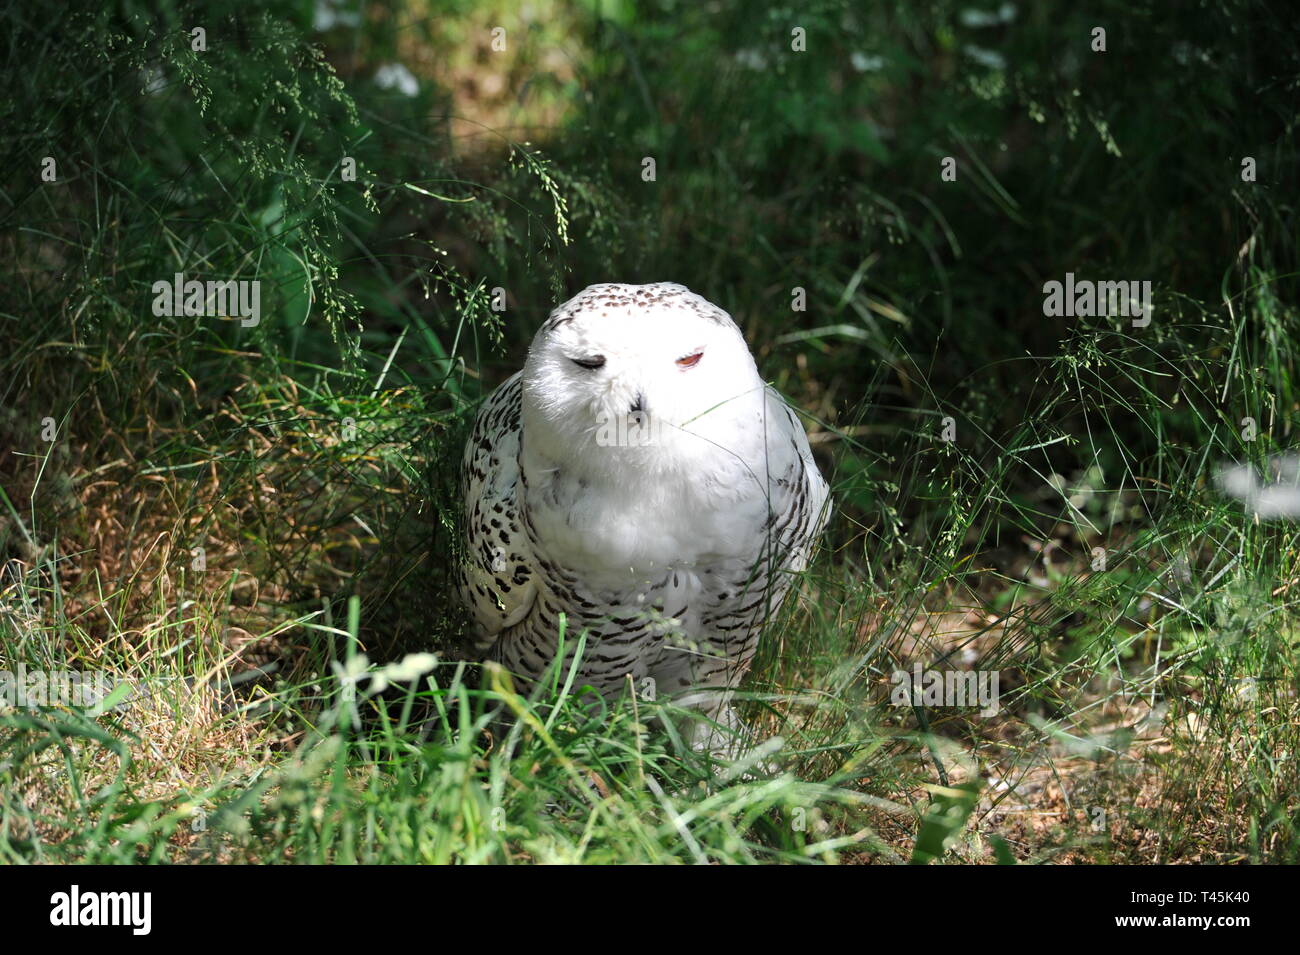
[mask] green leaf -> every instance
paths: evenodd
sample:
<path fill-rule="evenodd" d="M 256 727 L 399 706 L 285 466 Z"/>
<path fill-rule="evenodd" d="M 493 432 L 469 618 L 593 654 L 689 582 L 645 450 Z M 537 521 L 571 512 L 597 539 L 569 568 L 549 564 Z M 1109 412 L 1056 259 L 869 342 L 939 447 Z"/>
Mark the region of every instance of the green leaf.
<path fill-rule="evenodd" d="M 977 801 L 981 783 L 971 782 L 949 787 L 930 787 L 935 796 L 921 824 L 910 862 L 914 864 L 926 864 L 941 857 L 954 836 L 964 827 Z"/>

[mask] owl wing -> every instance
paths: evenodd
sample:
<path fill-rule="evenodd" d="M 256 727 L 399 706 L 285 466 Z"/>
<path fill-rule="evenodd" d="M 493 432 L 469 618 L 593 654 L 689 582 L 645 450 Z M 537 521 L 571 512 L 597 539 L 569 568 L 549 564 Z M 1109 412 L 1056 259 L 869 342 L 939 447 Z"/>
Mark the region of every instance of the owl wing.
<path fill-rule="evenodd" d="M 764 624 L 778 611 L 800 572 L 806 569 L 819 536 L 831 512 L 828 486 L 816 466 L 800 420 L 775 391 L 768 389 L 764 432 L 766 452 L 753 462 L 753 474 L 764 487 L 765 499 L 758 500 L 759 509 L 752 513 L 753 559 L 746 558 L 711 575 L 705 584 L 701 631 L 708 634 L 717 658 L 695 668 L 693 675 L 697 682 L 734 683 L 745 672 Z"/>
<path fill-rule="evenodd" d="M 774 390 L 768 389 L 768 417 L 775 425 L 769 434 L 769 531 L 781 571 L 797 574 L 806 568 L 816 541 L 830 516 L 831 506 L 828 487 L 813 458 L 804 428 L 795 413 Z"/>
<path fill-rule="evenodd" d="M 460 571 L 460 588 L 475 622 L 474 649 L 481 654 L 490 648 L 502 632 L 527 617 L 537 597 L 537 569 L 519 506 L 520 497 L 521 375 L 517 373 L 493 392 L 478 413 L 462 462 L 462 472 L 467 550 Z"/>

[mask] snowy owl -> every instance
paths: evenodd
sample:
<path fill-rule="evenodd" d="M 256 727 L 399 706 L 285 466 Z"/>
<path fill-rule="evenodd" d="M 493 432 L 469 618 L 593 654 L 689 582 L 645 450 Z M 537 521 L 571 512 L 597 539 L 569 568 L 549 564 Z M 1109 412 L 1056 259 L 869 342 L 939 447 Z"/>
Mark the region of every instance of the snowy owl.
<path fill-rule="evenodd" d="M 783 399 L 761 379 L 740 330 L 725 311 L 679 284 L 594 284 L 554 310 L 531 343 L 524 368 L 499 387 L 481 408 L 465 451 L 462 473 L 468 546 L 458 582 L 474 619 L 477 650 L 527 682 L 542 676 L 558 654 L 561 613 L 566 617 L 565 655 L 569 658 L 582 631 L 588 635 L 576 685 L 588 684 L 610 699 L 624 689 L 663 696 L 710 719 L 692 728 L 694 746 L 715 750 L 737 724 L 728 699 L 753 658 L 762 626 L 781 604 L 797 573 L 803 570 L 829 510 L 827 485 L 815 465 L 802 425 Z"/>

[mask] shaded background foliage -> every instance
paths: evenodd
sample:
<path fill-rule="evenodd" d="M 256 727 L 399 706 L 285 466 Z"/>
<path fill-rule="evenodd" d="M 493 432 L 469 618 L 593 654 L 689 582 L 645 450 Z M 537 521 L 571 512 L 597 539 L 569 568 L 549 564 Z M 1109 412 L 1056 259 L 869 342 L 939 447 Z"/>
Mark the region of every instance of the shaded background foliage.
<path fill-rule="evenodd" d="M 852 421 L 870 401 L 898 408 L 969 407 L 993 431 L 1013 429 L 1035 410 L 1019 355 L 1051 356 L 1082 331 L 1088 349 L 1132 348 L 1123 328 L 1043 318 L 1042 281 L 1063 276 L 1151 279 L 1163 317 L 1141 342 L 1172 361 L 1232 344 L 1196 320 L 1201 311 L 1236 301 L 1247 347 L 1223 369 L 1255 402 L 1290 410 L 1294 402 L 1292 358 L 1279 347 L 1294 298 L 1294 101 L 1299 51 L 1280 7 L 1248 2 L 1204 2 L 1171 13 L 1155 4 L 1050 5 L 814 4 L 799 8 L 661 3 L 502 8 L 481 19 L 507 26 L 508 53 L 487 53 L 457 4 L 317 5 L 341 17 L 327 30 L 313 4 L 105 5 L 53 23 L 16 4 L 6 9 L 10 69 L 5 72 L 6 229 L 23 294 L 46 311 L 81 304 L 77 331 L 100 356 L 97 373 L 77 360 L 54 374 L 46 326 L 7 318 L 15 369 L 4 404 L 16 410 L 18 389 L 72 375 L 59 389 L 76 393 L 89 383 L 130 403 L 132 388 L 185 414 L 183 370 L 208 408 L 230 387 L 229 358 L 208 346 L 258 347 L 263 359 L 375 372 L 400 334 L 420 331 L 422 349 L 399 349 L 393 365 L 426 393 L 477 394 L 447 367 L 463 357 L 493 385 L 514 366 L 539 320 L 558 299 L 594 281 L 680 281 L 725 305 L 742 321 L 768 372 L 829 423 Z M 259 276 L 269 287 L 266 322 L 254 331 L 200 320 L 148 321 L 148 284 L 173 268 L 222 277 Z M 486 129 L 455 113 L 467 100 L 442 87 L 460 61 L 531 79 L 506 93 L 554 124 Z M 414 97 L 376 87 L 376 65 L 408 56 L 427 70 Z M 1189 410 L 1166 417 L 1163 440 L 1202 442 L 1207 429 Z M 32 177 L 33 159 L 49 152 L 62 162 L 58 190 Z M 1134 451 L 1154 443 L 1148 428 L 1114 421 L 1118 436 Z M 486 310 L 486 289 L 500 285 L 510 294 L 505 322 Z M 343 154 L 357 158 L 362 181 L 344 186 L 337 175 Z M 186 26 L 204 22 L 208 51 L 191 51 Z M 1059 468 L 1089 463 L 1064 444 L 1052 450 Z M 1249 154 L 1259 162 L 1259 181 L 1242 183 L 1239 162 Z M 809 52 L 790 52 L 791 24 L 807 30 Z M 959 182 L 939 181 L 941 157 L 957 159 Z M 1107 52 L 1089 50 L 1090 29 L 1107 26 Z M 793 287 L 809 289 L 808 311 L 789 310 Z M 658 182 L 640 180 L 642 157 L 657 159 Z M 932 394 L 916 390 L 908 365 L 923 369 Z M 1180 381 L 1143 381 L 1169 400 Z M 566 53 L 554 71 L 541 51 L 554 45 Z"/>

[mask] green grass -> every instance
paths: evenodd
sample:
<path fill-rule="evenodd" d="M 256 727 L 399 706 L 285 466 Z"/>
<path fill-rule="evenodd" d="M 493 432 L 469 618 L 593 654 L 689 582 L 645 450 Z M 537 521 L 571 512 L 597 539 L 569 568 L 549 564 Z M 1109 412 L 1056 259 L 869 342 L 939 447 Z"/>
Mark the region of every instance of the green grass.
<path fill-rule="evenodd" d="M 1296 526 L 1257 520 L 1214 488 L 1221 462 L 1264 463 L 1294 445 L 1296 386 L 1295 104 L 1300 46 L 1269 4 L 1223 0 L 1182 15 L 1134 4 L 1022 5 L 1012 23 L 979 25 L 960 3 L 815 4 L 796 13 L 810 52 L 789 52 L 790 13 L 740 2 L 678 9 L 677 5 L 501 4 L 499 10 L 432 2 L 369 4 L 359 27 L 313 33 L 309 7 L 287 3 L 105 8 L 50 24 L 15 3 L 0 10 L 8 66 L 0 80 L 0 345 L 0 669 L 106 670 L 137 690 L 124 710 L 100 714 L 66 706 L 0 712 L 0 857 L 9 862 L 1298 862 Z M 476 402 L 511 372 L 550 306 L 592 281 L 680 281 L 733 312 L 767 376 L 802 410 L 837 506 L 820 555 L 767 633 L 741 706 L 765 747 L 747 766 L 718 768 L 680 743 L 658 700 L 595 707 L 564 671 L 526 700 L 503 674 L 460 660 L 465 617 L 447 588 L 457 546 L 456 462 Z M 262 281 L 262 323 L 152 315 L 150 285 L 174 274 Z M 1154 282 L 1154 320 L 1044 318 L 1041 285 L 1065 275 Z M 1001 711 L 890 705 L 890 673 L 918 664 L 999 672 Z M 404 62 L 420 81 L 414 98 L 372 82 L 379 64 Z M 507 26 L 508 51 L 493 53 L 486 30 Z M 1108 53 L 1087 49 L 1096 24 L 1108 28 Z M 193 51 L 186 29 L 205 26 L 208 50 Z M 44 156 L 57 159 L 58 182 L 39 180 Z M 939 178 L 942 157 L 957 158 L 957 182 Z M 1242 156 L 1258 160 L 1258 180 L 1241 180 Z"/>

